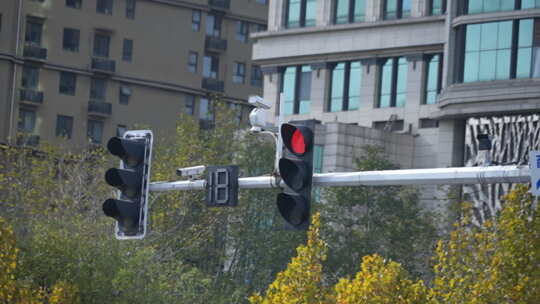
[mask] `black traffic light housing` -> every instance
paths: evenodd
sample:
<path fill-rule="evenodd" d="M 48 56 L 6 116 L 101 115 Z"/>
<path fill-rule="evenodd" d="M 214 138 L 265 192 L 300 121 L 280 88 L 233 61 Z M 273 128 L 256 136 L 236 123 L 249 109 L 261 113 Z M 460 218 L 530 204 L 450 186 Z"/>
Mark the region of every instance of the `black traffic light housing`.
<path fill-rule="evenodd" d="M 120 158 L 120 167 L 108 169 L 105 175 L 105 179 L 108 184 L 118 189 L 116 199 L 107 199 L 103 205 L 103 210 L 106 215 L 113 218 L 117 221 L 115 235 L 117 239 L 141 239 L 146 235 L 146 231 L 148 212 L 148 198 L 153 139 L 152 131 L 146 130 L 136 130 L 126 132 L 123 137 L 113 137 L 108 141 L 107 148 L 110 153 Z"/>
<path fill-rule="evenodd" d="M 279 161 L 279 172 L 282 179 L 286 186 L 281 194 L 280 192 L 277 197 L 277 206 L 280 213 L 287 223 L 296 229 L 303 230 L 307 230 L 310 220 L 310 207 L 313 171 L 313 144 L 314 138 L 313 127 L 296 123 L 283 123 L 280 129 L 280 136 L 284 146 L 282 158 Z"/>

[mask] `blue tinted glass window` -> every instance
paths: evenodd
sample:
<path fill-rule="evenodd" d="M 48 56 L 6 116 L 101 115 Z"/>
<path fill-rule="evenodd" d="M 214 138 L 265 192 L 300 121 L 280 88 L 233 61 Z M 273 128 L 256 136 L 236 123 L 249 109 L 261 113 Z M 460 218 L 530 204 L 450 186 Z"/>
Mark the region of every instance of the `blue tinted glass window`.
<path fill-rule="evenodd" d="M 527 78 L 531 77 L 532 65 L 533 50 L 532 46 L 533 42 L 533 37 L 534 19 L 526 19 L 521 21 L 520 19 L 518 29 L 519 29 L 518 40 L 517 62 L 516 71 L 516 78 Z"/>
<path fill-rule="evenodd" d="M 411 11 L 411 0 L 402 0 L 402 9 L 401 16 L 402 18 L 409 17 L 410 17 Z"/>
<path fill-rule="evenodd" d="M 443 2 L 442 0 L 431 0 L 431 15 L 440 15 L 444 13 Z"/>
<path fill-rule="evenodd" d="M 353 22 L 360 22 L 365 20 L 366 3 L 365 1 L 367 0 L 357 0 L 353 3 L 355 3 L 354 10 Z"/>
<path fill-rule="evenodd" d="M 284 115 L 301 114 L 310 113 L 310 106 L 311 102 L 310 98 L 311 86 L 311 69 L 309 65 L 298 67 L 299 66 L 291 67 L 287 67 L 283 74 L 282 92 L 284 93 Z"/>
<path fill-rule="evenodd" d="M 349 88 L 348 93 L 349 93 L 348 100 L 348 110 L 355 110 L 359 108 L 360 100 L 361 85 L 362 77 L 362 68 L 360 62 L 352 62 L 350 65 Z"/>
<path fill-rule="evenodd" d="M 286 27 L 290 28 L 315 26 L 316 22 L 316 8 L 317 0 L 287 0 L 287 12 Z"/>
<path fill-rule="evenodd" d="M 294 113 L 295 88 L 296 78 L 296 67 L 288 67 L 285 71 L 283 78 L 283 82 L 282 91 L 284 94 L 284 115 L 290 115 Z"/>
<path fill-rule="evenodd" d="M 301 67 L 301 73 L 299 93 L 299 114 L 306 114 L 310 112 L 310 107 L 311 101 L 310 97 L 311 87 L 311 70 L 310 66 L 306 65 Z"/>
<path fill-rule="evenodd" d="M 380 96 L 379 107 L 389 107 L 391 104 L 392 87 L 392 83 L 393 63 L 394 59 L 388 59 L 382 68 L 381 82 L 380 89 Z"/>
<path fill-rule="evenodd" d="M 349 22 L 349 1 L 351 0 L 337 0 L 336 5 L 336 12 L 335 23 L 338 24 L 344 24 Z"/>
<path fill-rule="evenodd" d="M 332 112 L 343 111 L 343 96 L 345 84 L 344 85 L 345 77 L 345 63 L 340 63 L 335 66 L 332 72 L 330 106 L 330 111 Z"/>
<path fill-rule="evenodd" d="M 508 11 L 516 9 L 516 0 L 468 0 L 468 8 L 467 13 L 470 14 L 485 13 L 489 13 L 503 11 Z M 532 1 L 530 0 L 524 0 L 522 2 Z M 525 7 L 531 4 L 525 3 Z M 522 8 L 524 7 L 522 3 Z"/>
<path fill-rule="evenodd" d="M 315 0 L 306 0 L 305 17 L 305 25 L 306 27 L 315 26 L 316 22 L 316 5 L 317 1 Z"/>
<path fill-rule="evenodd" d="M 439 69 L 440 63 L 440 55 L 435 55 L 428 60 L 427 69 L 426 83 L 425 104 L 436 104 L 436 97 L 438 93 L 439 85 L 440 82 L 439 77 L 440 73 Z"/>
<path fill-rule="evenodd" d="M 521 9 L 527 9 L 536 8 L 540 8 L 540 0 L 521 0 Z"/>
<path fill-rule="evenodd" d="M 406 99 L 407 85 L 408 63 L 406 59 L 401 57 L 398 61 L 397 81 L 396 96 L 395 106 L 397 107 L 401 107 L 405 105 Z"/>
<path fill-rule="evenodd" d="M 288 3 L 287 14 L 288 12 L 287 24 L 286 24 L 288 28 L 300 27 L 300 20 L 301 4 L 301 0 L 289 0 Z"/>
<path fill-rule="evenodd" d="M 384 17 L 386 19 L 393 19 L 397 18 L 397 1 L 399 0 L 386 0 L 386 4 L 385 8 Z"/>

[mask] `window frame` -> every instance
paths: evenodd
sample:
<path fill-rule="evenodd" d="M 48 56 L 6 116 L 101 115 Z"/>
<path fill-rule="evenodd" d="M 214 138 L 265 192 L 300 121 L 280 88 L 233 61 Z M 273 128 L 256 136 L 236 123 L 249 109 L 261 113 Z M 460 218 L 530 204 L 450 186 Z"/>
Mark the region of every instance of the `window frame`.
<path fill-rule="evenodd" d="M 333 24 L 345 24 L 356 23 L 365 22 L 366 8 L 365 6 L 364 9 L 364 15 L 362 19 L 362 20 L 355 21 L 354 19 L 355 15 L 356 1 L 363 1 L 361 0 L 345 0 L 348 1 L 348 7 L 347 22 L 342 23 L 338 23 L 338 8 L 339 0 L 336 0 L 334 3 L 333 12 L 333 16 L 332 20 Z M 367 6 L 366 2 L 364 2 L 364 5 Z"/>
<path fill-rule="evenodd" d="M 219 57 L 214 55 L 209 54 L 205 54 L 203 58 L 203 77 L 206 78 L 215 79 L 219 79 Z M 207 58 L 210 58 L 209 75 L 206 74 Z"/>
<path fill-rule="evenodd" d="M 447 0 L 440 0 L 441 2 L 441 12 L 439 13 L 434 13 L 434 7 L 433 2 L 436 0 L 431 0 L 429 1 L 428 2 L 428 6 L 427 10 L 430 16 L 436 16 L 445 15 L 447 10 Z"/>
<path fill-rule="evenodd" d="M 188 71 L 192 73 L 197 73 L 198 69 L 198 52 L 192 51 L 190 50 L 188 53 Z M 194 61 L 191 59 L 195 58 Z"/>
<path fill-rule="evenodd" d="M 136 9 L 136 0 L 126 0 L 126 4 L 125 17 L 128 19 L 134 20 L 135 19 Z"/>
<path fill-rule="evenodd" d="M 93 53 L 92 53 L 94 57 L 109 58 L 110 52 L 111 39 L 111 35 L 103 32 L 94 32 L 93 47 Z M 101 38 L 105 39 L 99 43 L 98 42 Z M 102 45 L 101 46 L 101 42 L 106 43 Z M 96 39 L 99 37 L 100 39 Z M 105 48 L 103 49 L 100 48 Z"/>
<path fill-rule="evenodd" d="M 132 89 L 128 86 L 124 84 L 121 84 L 119 87 L 119 104 L 128 105 L 130 101 L 130 97 L 131 97 L 133 93 Z"/>
<path fill-rule="evenodd" d="M 107 83 L 106 79 L 102 78 L 91 77 L 90 90 L 90 100 L 98 102 L 105 102 L 106 98 L 107 87 Z"/>
<path fill-rule="evenodd" d="M 77 77 L 76 73 L 70 72 L 61 71 L 60 73 L 59 82 L 59 93 L 64 95 L 75 96 L 76 94 L 76 87 Z"/>
<path fill-rule="evenodd" d="M 328 102 L 326 111 L 336 113 L 334 112 L 353 111 L 360 109 L 361 97 L 361 93 L 362 89 L 361 85 L 363 73 L 363 67 L 359 60 L 355 60 L 351 61 L 347 61 L 334 63 L 331 70 L 329 83 L 328 98 Z M 342 106 L 341 110 L 337 111 L 332 111 L 332 93 L 333 81 L 334 72 L 337 66 L 342 63 L 345 64 L 344 71 L 343 87 L 342 98 Z M 358 108 L 350 109 L 350 103 L 349 105 L 350 97 L 350 80 L 352 63 L 357 62 L 360 64 L 360 82 L 359 87 L 360 91 L 358 97 L 359 99 L 358 104 Z"/>
<path fill-rule="evenodd" d="M 66 0 L 65 2 L 65 6 L 71 8 L 77 9 L 81 9 L 82 5 L 82 0 Z"/>
<path fill-rule="evenodd" d="M 221 16 L 214 14 L 209 14 L 211 13 L 207 14 L 206 22 L 205 35 L 211 37 L 220 38 L 222 33 L 222 16 Z M 211 33 L 208 32 L 211 30 Z M 211 22 L 210 24 L 210 20 L 212 20 Z"/>
<path fill-rule="evenodd" d="M 75 53 L 79 52 L 80 44 L 80 31 L 79 29 L 69 28 L 64 28 L 63 35 L 63 39 L 62 46 L 64 51 L 77 52 Z M 72 42 L 67 38 L 72 38 Z"/>
<path fill-rule="evenodd" d="M 428 95 L 429 91 L 428 90 L 430 71 L 430 64 L 435 56 L 439 56 L 439 60 L 437 66 L 438 70 L 437 71 L 437 82 L 435 91 L 436 95 L 440 94 L 442 89 L 442 85 L 443 67 L 444 59 L 443 53 L 432 54 L 426 55 L 425 63 L 424 72 L 425 77 L 423 85 L 423 95 L 422 104 L 436 104 L 437 102 L 432 103 L 428 103 Z"/>
<path fill-rule="evenodd" d="M 58 114 L 57 116 L 56 123 L 56 129 L 55 131 L 56 137 L 62 136 L 63 137 L 67 137 L 65 138 L 70 139 L 72 138 L 73 128 L 73 124 L 74 120 L 73 116 L 62 115 Z M 63 124 L 59 124 L 62 120 Z M 65 133 L 61 131 L 66 131 Z M 64 129 L 61 127 L 65 127 Z"/>
<path fill-rule="evenodd" d="M 36 111 L 30 109 L 24 108 L 20 107 L 22 108 L 19 108 L 19 113 L 17 125 L 17 131 L 20 132 L 28 134 L 32 134 L 35 132 L 36 120 Z M 28 118 L 28 114 L 30 116 L 31 126 L 31 128 L 27 129 L 26 126 L 26 118 Z M 23 116 L 22 113 L 27 113 Z"/>
<path fill-rule="evenodd" d="M 33 90 L 37 90 L 39 86 L 40 70 L 38 67 L 29 65 L 24 65 L 22 69 L 21 82 L 22 89 L 23 88 Z"/>
<path fill-rule="evenodd" d="M 263 83 L 263 75 L 260 66 L 256 65 L 252 65 L 251 67 L 250 84 L 253 86 L 262 87 Z M 256 77 L 259 76 L 261 77 Z"/>
<path fill-rule="evenodd" d="M 90 139 L 91 144 L 101 144 L 103 137 L 104 126 L 104 122 L 100 120 L 92 119 L 88 119 L 87 124 L 87 138 Z M 90 132 L 95 130 L 99 130 L 99 138 L 96 139 L 94 136 L 94 132 Z M 94 128 L 99 125 L 99 128 Z M 90 127 L 93 126 L 93 128 Z"/>
<path fill-rule="evenodd" d="M 308 3 L 309 2 L 313 2 L 316 6 L 317 4 L 317 0 L 296 0 L 300 2 L 300 14 L 298 22 L 298 26 L 292 26 L 289 22 L 290 9 L 290 5 L 292 0 L 286 0 L 285 6 L 284 23 L 284 27 L 287 28 L 296 28 L 311 27 L 316 26 L 316 14 L 313 20 L 313 24 L 306 24 L 307 19 L 306 18 Z M 315 9 L 315 15 L 316 13 L 316 7 Z"/>
<path fill-rule="evenodd" d="M 199 10 L 193 9 L 192 12 L 192 30 L 198 32 L 200 31 L 201 22 L 202 16 L 202 12 Z"/>
<path fill-rule="evenodd" d="M 236 23 L 236 27 L 235 36 L 236 40 L 240 41 L 244 43 L 247 43 L 249 39 L 249 22 L 241 20 L 237 20 Z"/>
<path fill-rule="evenodd" d="M 96 13 L 98 13 L 106 15 L 112 15 L 113 13 L 113 9 L 114 5 L 113 0 L 96 0 Z"/>
<path fill-rule="evenodd" d="M 233 71 L 233 83 L 239 84 L 243 84 L 245 83 L 246 73 L 246 63 L 242 62 L 234 62 Z"/>
<path fill-rule="evenodd" d="M 37 46 L 41 46 L 43 33 L 43 21 L 32 18 L 27 18 L 26 22 L 25 35 L 25 43 L 28 44 Z"/>
<path fill-rule="evenodd" d="M 186 94 L 184 102 L 185 112 L 188 115 L 193 116 L 195 115 L 196 97 L 195 95 L 190 94 Z"/>
<path fill-rule="evenodd" d="M 122 56 L 122 60 L 125 62 L 133 62 L 133 55 L 134 43 L 133 39 L 129 39 L 125 38 L 123 39 Z"/>
<path fill-rule="evenodd" d="M 411 17 L 412 9 L 412 4 L 411 0 L 384 0 L 383 9 L 383 19 L 386 20 L 392 20 L 409 18 Z M 388 1 L 396 1 L 396 8 L 395 17 L 389 17 L 387 12 L 388 6 Z M 404 17 L 403 14 L 403 2 L 405 1 L 409 1 L 409 4 L 411 7 L 408 15 Z"/>
<path fill-rule="evenodd" d="M 289 68 L 295 68 L 295 76 L 293 104 L 293 109 L 292 113 L 284 113 L 284 115 L 290 115 L 307 114 L 311 113 L 311 91 L 312 87 L 311 78 L 310 79 L 309 83 L 310 103 L 310 110 L 306 113 L 300 113 L 301 104 L 302 78 L 302 73 L 303 73 L 302 69 L 305 67 L 309 67 L 310 78 L 313 76 L 313 72 L 310 65 L 297 65 L 293 66 L 289 66 L 284 68 L 281 74 L 281 88 L 280 92 L 284 94 L 284 86 L 286 70 Z M 286 102 L 283 99 L 282 102 Z M 283 108 L 285 112 L 285 107 L 283 107 Z"/>
<path fill-rule="evenodd" d="M 378 85 L 377 104 L 376 108 L 385 108 L 402 107 L 397 105 L 397 100 L 399 81 L 400 78 L 399 67 L 400 66 L 399 61 L 402 59 L 407 62 L 407 72 L 405 76 L 405 84 L 407 87 L 408 75 L 408 71 L 409 63 L 407 59 L 403 56 L 398 56 L 396 57 L 390 57 L 383 59 L 379 65 Z M 384 74 L 384 70 L 383 68 L 389 60 L 392 60 L 392 69 L 390 89 L 390 98 L 388 106 L 381 106 L 382 102 L 381 98 L 382 96 L 382 89 Z M 403 107 L 406 105 L 406 97 L 404 102 Z M 406 96 L 408 92 L 405 91 Z"/>

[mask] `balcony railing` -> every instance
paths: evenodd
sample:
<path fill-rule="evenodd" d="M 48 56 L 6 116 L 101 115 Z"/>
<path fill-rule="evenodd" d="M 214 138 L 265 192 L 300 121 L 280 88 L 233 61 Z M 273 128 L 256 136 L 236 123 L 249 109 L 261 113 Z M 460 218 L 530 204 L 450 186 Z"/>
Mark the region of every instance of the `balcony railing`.
<path fill-rule="evenodd" d="M 40 137 L 39 135 L 34 135 L 23 133 L 17 135 L 17 145 L 22 146 L 30 146 L 35 147 L 39 145 Z"/>
<path fill-rule="evenodd" d="M 220 92 L 224 92 L 224 82 L 216 79 L 210 78 L 203 78 L 202 81 L 202 88 L 213 91 Z"/>
<path fill-rule="evenodd" d="M 99 71 L 97 72 L 114 73 L 115 71 L 115 61 L 110 59 L 93 57 L 92 59 L 91 66 L 92 70 Z"/>
<path fill-rule="evenodd" d="M 229 9 L 230 7 L 230 0 L 209 0 L 208 2 L 209 6 L 220 9 Z"/>
<path fill-rule="evenodd" d="M 88 114 L 97 116 L 106 117 L 112 114 L 112 104 L 110 103 L 99 101 L 95 101 L 91 100 L 88 104 Z"/>
<path fill-rule="evenodd" d="M 47 49 L 39 46 L 33 45 L 25 45 L 23 51 L 23 56 L 29 58 L 37 59 L 42 60 L 46 60 L 47 58 Z"/>
<path fill-rule="evenodd" d="M 205 47 L 207 50 L 211 50 L 218 51 L 218 52 L 225 51 L 227 48 L 227 40 L 216 37 L 208 36 L 206 36 L 205 43 Z"/>
<path fill-rule="evenodd" d="M 20 90 L 20 100 L 27 103 L 35 105 L 39 105 L 43 103 L 43 93 L 44 92 L 31 89 L 23 88 L 21 89 Z"/>

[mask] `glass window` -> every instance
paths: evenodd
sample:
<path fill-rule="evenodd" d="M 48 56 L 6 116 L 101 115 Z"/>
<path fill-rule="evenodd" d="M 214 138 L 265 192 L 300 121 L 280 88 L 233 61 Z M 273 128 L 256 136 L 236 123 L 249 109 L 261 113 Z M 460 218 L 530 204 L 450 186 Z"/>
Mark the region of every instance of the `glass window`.
<path fill-rule="evenodd" d="M 463 82 L 470 82 L 532 77 L 533 73 L 532 69 L 533 53 L 533 30 L 535 21 L 531 19 L 495 22 L 479 24 L 471 24 L 466 26 L 465 35 L 465 42 L 463 68 Z"/>
<path fill-rule="evenodd" d="M 410 17 L 411 13 L 411 0 L 386 0 L 384 7 L 384 19 L 397 19 Z"/>
<path fill-rule="evenodd" d="M 487 13 L 502 11 L 506 11 L 513 10 L 519 7 L 519 0 L 467 0 L 467 7 L 466 11 L 468 14 Z"/>
<path fill-rule="evenodd" d="M 36 122 L 36 115 L 35 111 L 30 110 L 22 108 L 21 107 L 19 111 L 18 130 L 19 132 L 30 133 L 34 133 L 35 126 Z"/>
<path fill-rule="evenodd" d="M 35 67 L 29 66 L 23 66 L 21 81 L 22 79 L 22 87 L 28 89 L 34 89 L 34 90 L 38 88 L 39 78 L 39 69 Z"/>
<path fill-rule="evenodd" d="M 83 0 L 66 0 L 66 7 L 68 7 L 80 9 L 81 7 L 81 1 Z"/>
<path fill-rule="evenodd" d="M 73 126 L 73 117 L 69 116 L 62 115 L 58 115 L 57 117 L 56 128 L 56 136 L 67 137 L 65 138 L 71 139 Z"/>
<path fill-rule="evenodd" d="M 188 66 L 188 70 L 193 73 L 196 73 L 197 71 L 198 59 L 198 53 L 193 51 L 190 51 L 189 53 Z"/>
<path fill-rule="evenodd" d="M 255 65 L 252 65 L 251 70 L 251 85 L 253 86 L 262 87 L 262 79 L 263 77 L 262 72 L 259 66 Z"/>
<path fill-rule="evenodd" d="M 446 0 L 432 0 L 428 3 L 430 3 L 429 11 L 431 15 L 441 15 L 446 13 Z"/>
<path fill-rule="evenodd" d="M 247 42 L 248 40 L 248 31 L 249 25 L 247 22 L 243 21 L 236 21 L 236 39 L 243 42 Z"/>
<path fill-rule="evenodd" d="M 105 79 L 99 78 L 92 78 L 91 80 L 90 93 L 90 99 L 97 101 L 103 101 L 105 100 L 106 92 L 106 83 Z"/>
<path fill-rule="evenodd" d="M 66 50 L 74 52 L 78 52 L 79 51 L 80 31 L 76 29 L 66 28 L 65 27 L 63 34 L 63 49 Z"/>
<path fill-rule="evenodd" d="M 234 63 L 233 82 L 235 83 L 239 83 L 243 84 L 245 80 L 245 65 L 244 63 L 236 62 Z"/>
<path fill-rule="evenodd" d="M 129 104 L 129 100 L 131 95 L 132 95 L 132 89 L 126 85 L 121 85 L 119 91 L 119 103 L 122 104 L 126 105 Z"/>
<path fill-rule="evenodd" d="M 126 0 L 126 18 L 131 19 L 135 19 L 135 18 L 136 0 Z"/>
<path fill-rule="evenodd" d="M 306 27 L 315 26 L 316 22 L 316 0 L 288 0 L 287 2 L 285 24 L 287 28 Z"/>
<path fill-rule="evenodd" d="M 313 172 L 316 173 L 322 173 L 323 165 L 324 146 L 320 145 L 314 145 L 313 164 Z"/>
<path fill-rule="evenodd" d="M 102 140 L 103 130 L 103 121 L 95 120 L 88 120 L 88 126 L 87 135 L 91 143 L 96 144 L 100 144 Z"/>
<path fill-rule="evenodd" d="M 217 56 L 205 55 L 203 59 L 203 76 L 206 78 L 211 78 L 216 79 L 218 78 L 219 60 Z"/>
<path fill-rule="evenodd" d="M 301 66 L 287 67 L 284 72 L 282 79 L 282 91 L 284 94 L 284 115 L 299 114 L 305 114 L 310 112 L 310 108 L 311 100 L 310 96 L 311 90 L 311 67 L 307 65 Z"/>
<path fill-rule="evenodd" d="M 441 81 L 440 77 L 441 75 L 441 68 L 442 66 L 441 55 L 437 54 L 439 55 L 434 55 L 429 58 L 427 62 L 426 69 L 425 97 L 424 104 L 435 104 L 437 95 L 440 91 Z"/>
<path fill-rule="evenodd" d="M 187 94 L 185 100 L 185 113 L 189 115 L 194 115 L 195 105 L 195 96 L 193 95 L 191 95 Z"/>
<path fill-rule="evenodd" d="M 59 92 L 62 94 L 75 96 L 76 86 L 76 75 L 75 73 L 67 72 L 60 72 L 60 79 Z"/>
<path fill-rule="evenodd" d="M 403 107 L 406 102 L 407 85 L 408 63 L 404 57 L 388 58 L 382 66 L 380 75 L 379 98 L 379 107 Z"/>
<path fill-rule="evenodd" d="M 332 71 L 330 99 L 330 104 L 329 111 L 333 112 L 350 110 L 354 110 L 358 109 L 360 101 L 360 94 L 362 71 L 360 62 L 348 62 L 344 63 L 338 63 Z"/>
<path fill-rule="evenodd" d="M 26 23 L 25 41 L 30 44 L 37 45 L 41 45 L 42 33 L 43 24 L 40 22 L 32 20 L 28 20 Z"/>
<path fill-rule="evenodd" d="M 94 38 L 94 47 L 93 52 L 94 56 L 103 57 L 107 58 L 109 55 L 110 40 L 110 36 L 105 34 L 99 33 L 95 33 Z"/>
<path fill-rule="evenodd" d="M 256 0 L 257 3 L 263 4 L 267 4 L 267 0 Z"/>
<path fill-rule="evenodd" d="M 209 14 L 208 15 L 206 21 L 206 35 L 208 36 L 215 37 L 219 38 L 221 35 L 221 17 Z"/>
<path fill-rule="evenodd" d="M 527 9 L 536 8 L 540 8 L 540 0 L 521 0 L 521 9 Z"/>
<path fill-rule="evenodd" d="M 193 10 L 192 13 L 192 30 L 197 32 L 200 30 L 201 16 L 201 11 L 197 10 Z"/>
<path fill-rule="evenodd" d="M 337 24 L 341 24 L 365 21 L 365 16 L 366 4 L 365 0 L 337 0 L 336 2 L 334 22 Z"/>
<path fill-rule="evenodd" d="M 113 1 L 114 0 L 97 0 L 96 11 L 99 13 L 110 15 L 112 15 Z"/>
<path fill-rule="evenodd" d="M 199 105 L 199 119 L 202 120 L 208 120 L 213 121 L 214 117 L 213 115 L 213 111 L 211 103 L 208 98 L 200 98 Z"/>
<path fill-rule="evenodd" d="M 122 57 L 123 61 L 131 62 L 132 61 L 133 51 L 133 40 L 129 39 L 124 39 L 123 44 L 123 48 Z"/>

